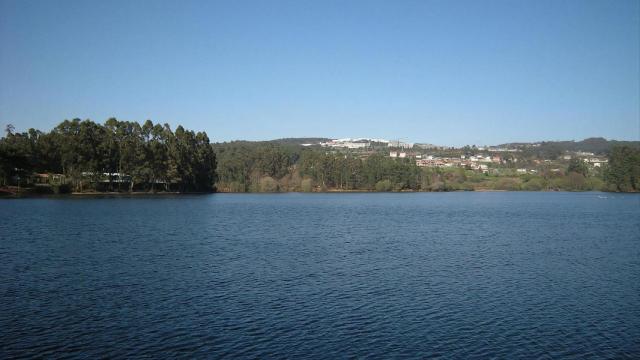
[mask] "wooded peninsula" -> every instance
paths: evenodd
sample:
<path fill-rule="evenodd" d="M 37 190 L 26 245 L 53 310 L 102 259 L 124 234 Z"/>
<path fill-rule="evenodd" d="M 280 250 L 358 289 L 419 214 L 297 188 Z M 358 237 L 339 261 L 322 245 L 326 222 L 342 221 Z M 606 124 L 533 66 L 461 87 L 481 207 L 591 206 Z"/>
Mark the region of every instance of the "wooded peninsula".
<path fill-rule="evenodd" d="M 504 190 L 547 191 L 601 191 L 640 192 L 640 141 L 611 141 L 600 138 L 563 142 L 517 143 L 488 147 L 467 146 L 460 148 L 371 139 L 336 140 L 319 138 L 285 139 L 258 142 L 238 141 L 211 144 L 206 132 L 195 132 L 179 126 L 174 130 L 167 124 L 160 125 L 148 120 L 142 124 L 110 118 L 103 124 L 77 119 L 65 120 L 48 133 L 33 129 L 20 133 L 9 124 L 0 143 L 0 195 L 77 193 L 182 193 L 205 192 L 310 192 L 343 191 L 470 191 Z"/>

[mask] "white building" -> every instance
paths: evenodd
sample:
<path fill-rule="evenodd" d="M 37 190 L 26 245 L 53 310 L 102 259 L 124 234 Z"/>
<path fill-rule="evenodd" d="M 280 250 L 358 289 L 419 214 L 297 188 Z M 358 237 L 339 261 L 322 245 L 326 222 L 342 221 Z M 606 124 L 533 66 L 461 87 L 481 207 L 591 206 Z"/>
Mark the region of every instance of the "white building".
<path fill-rule="evenodd" d="M 321 146 L 329 147 L 342 148 L 355 149 L 366 148 L 370 146 L 369 142 L 358 141 L 350 139 L 336 139 L 338 140 L 333 140 L 329 142 L 324 143 L 320 143 Z"/>
<path fill-rule="evenodd" d="M 395 141 L 389 141 L 388 144 L 389 147 L 401 148 L 405 149 L 409 149 L 413 147 L 413 143 L 410 143 L 402 142 L 398 140 L 393 140 Z"/>

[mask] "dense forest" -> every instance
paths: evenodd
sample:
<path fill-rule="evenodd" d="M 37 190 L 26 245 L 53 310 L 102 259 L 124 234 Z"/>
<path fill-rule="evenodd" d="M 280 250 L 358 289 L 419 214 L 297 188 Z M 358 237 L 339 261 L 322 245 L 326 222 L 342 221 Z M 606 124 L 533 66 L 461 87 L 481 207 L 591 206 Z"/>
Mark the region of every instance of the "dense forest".
<path fill-rule="evenodd" d="M 121 121 L 111 118 L 101 125 L 88 120 L 65 120 L 48 133 L 32 129 L 21 133 L 8 126 L 4 137 L 0 141 L 0 187 L 29 187 L 46 192 L 88 192 L 99 191 L 138 192 L 226 192 L 345 191 L 444 191 L 467 190 L 564 190 L 575 191 L 596 190 L 634 192 L 640 191 L 640 148 L 608 142 L 608 147 L 601 151 L 608 156 L 608 165 L 596 168 L 577 158 L 565 161 L 557 154 L 538 154 L 539 150 L 502 154 L 503 162 L 489 165 L 489 171 L 481 172 L 467 168 L 437 168 L 419 167 L 414 158 L 391 158 L 387 147 L 352 150 L 299 145 L 327 139 L 284 139 L 260 142 L 239 141 L 211 144 L 206 133 L 186 130 L 180 125 L 173 132 L 169 125 Z M 440 156 L 455 156 L 476 154 L 477 148 L 440 149 Z M 527 167 L 532 172 L 518 173 L 520 167 Z"/>
<path fill-rule="evenodd" d="M 0 178 L 4 185 L 27 185 L 32 182 L 49 184 L 54 183 L 56 192 L 97 190 L 102 191 L 161 191 L 204 192 L 214 191 L 215 181 L 216 158 L 206 133 L 186 130 L 180 125 L 173 132 L 168 125 L 153 124 L 150 120 L 141 125 L 137 122 L 121 121 L 111 118 L 102 125 L 88 120 L 65 120 L 48 133 L 32 129 L 22 133 L 16 133 L 11 125 L 7 126 L 5 137 L 0 140 Z M 55 178 L 47 174 L 62 174 Z"/>
<path fill-rule="evenodd" d="M 384 184 L 384 190 L 397 190 L 420 189 L 419 182 L 423 180 L 421 171 L 412 159 L 392 159 L 381 153 L 369 154 L 365 157 L 354 154 L 335 152 L 328 152 L 323 149 L 306 148 L 292 145 L 284 145 L 274 142 L 233 142 L 214 145 L 219 161 L 218 167 L 219 187 L 222 191 L 242 192 L 247 191 L 277 191 L 374 190 Z"/>

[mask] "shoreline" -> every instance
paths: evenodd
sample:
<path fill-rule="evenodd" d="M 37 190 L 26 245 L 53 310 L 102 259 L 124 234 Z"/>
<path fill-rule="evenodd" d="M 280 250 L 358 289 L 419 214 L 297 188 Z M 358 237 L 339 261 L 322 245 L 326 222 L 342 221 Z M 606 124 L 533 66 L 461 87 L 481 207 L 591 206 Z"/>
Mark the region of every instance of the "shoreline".
<path fill-rule="evenodd" d="M 213 194 L 216 192 L 99 192 L 95 191 L 87 192 L 53 193 L 41 193 L 30 191 L 32 189 L 13 191 L 10 189 L 2 188 L 0 191 L 0 199 L 7 198 L 61 198 L 102 197 L 142 197 L 146 196 L 151 197 L 155 197 L 187 195 L 200 195 Z"/>
<path fill-rule="evenodd" d="M 473 190 L 435 191 L 419 191 L 413 190 L 391 191 L 383 192 L 371 190 L 347 190 L 331 189 L 324 191 L 314 191 L 310 192 L 294 191 L 272 192 L 228 192 L 224 191 L 212 192 L 158 192 L 154 193 L 150 192 L 76 192 L 60 194 L 46 194 L 27 192 L 17 193 L 5 191 L 1 188 L 0 193 L 0 199 L 41 198 L 86 198 L 113 197 L 167 197 L 192 196 L 222 194 L 327 194 L 380 194 L 443 193 L 467 193 L 471 192 L 486 193 L 505 193 L 509 192 L 536 193 L 591 193 L 614 194 L 640 194 L 640 192 L 613 192 L 593 190 L 577 191 L 555 190 L 538 190 L 534 191 L 516 190 L 481 189 Z"/>

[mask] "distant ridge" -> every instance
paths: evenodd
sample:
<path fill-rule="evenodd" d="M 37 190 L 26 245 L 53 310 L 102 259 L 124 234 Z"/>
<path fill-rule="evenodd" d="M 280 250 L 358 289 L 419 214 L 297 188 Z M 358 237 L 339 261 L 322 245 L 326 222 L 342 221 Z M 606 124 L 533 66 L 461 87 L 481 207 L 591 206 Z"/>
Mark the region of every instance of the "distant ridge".
<path fill-rule="evenodd" d="M 327 142 L 333 140 L 329 138 L 315 137 L 310 137 L 308 138 L 284 138 L 268 140 L 240 140 L 222 141 L 216 142 L 219 144 L 228 143 L 243 144 L 241 143 L 254 144 L 258 144 L 260 143 L 265 144 L 267 143 L 285 145 L 294 145 L 313 144 L 317 144 L 321 142 Z"/>
<path fill-rule="evenodd" d="M 328 138 L 316 137 L 303 137 L 301 138 L 283 138 L 271 140 L 269 142 L 281 144 L 291 145 L 314 144 L 331 141 L 332 139 Z"/>
<path fill-rule="evenodd" d="M 640 148 L 640 141 L 628 141 L 610 140 L 600 137 L 595 137 L 591 138 L 588 138 L 581 141 L 545 141 L 526 143 L 522 142 L 516 143 L 509 143 L 498 145 L 501 147 L 527 147 L 536 145 L 541 150 L 565 152 L 566 151 L 574 151 L 591 152 L 595 154 L 600 154 L 607 153 L 613 146 L 628 146 L 636 148 Z"/>
<path fill-rule="evenodd" d="M 615 146 L 627 146 L 635 148 L 640 148 L 640 141 L 631 141 L 609 140 L 602 137 L 593 137 L 578 141 L 573 140 L 565 141 L 549 141 L 527 142 L 514 142 L 506 143 L 495 146 L 501 148 L 536 148 L 537 152 L 548 153 L 579 152 L 588 152 L 596 154 L 603 154 L 607 153 Z M 328 142 L 333 138 L 317 137 L 298 137 L 296 138 L 283 138 L 268 140 L 257 141 L 241 140 L 230 141 L 233 143 L 268 143 L 293 146 L 307 144 L 316 144 Z M 423 143 L 415 143 L 416 146 L 427 148 L 434 148 L 439 146 Z"/>

